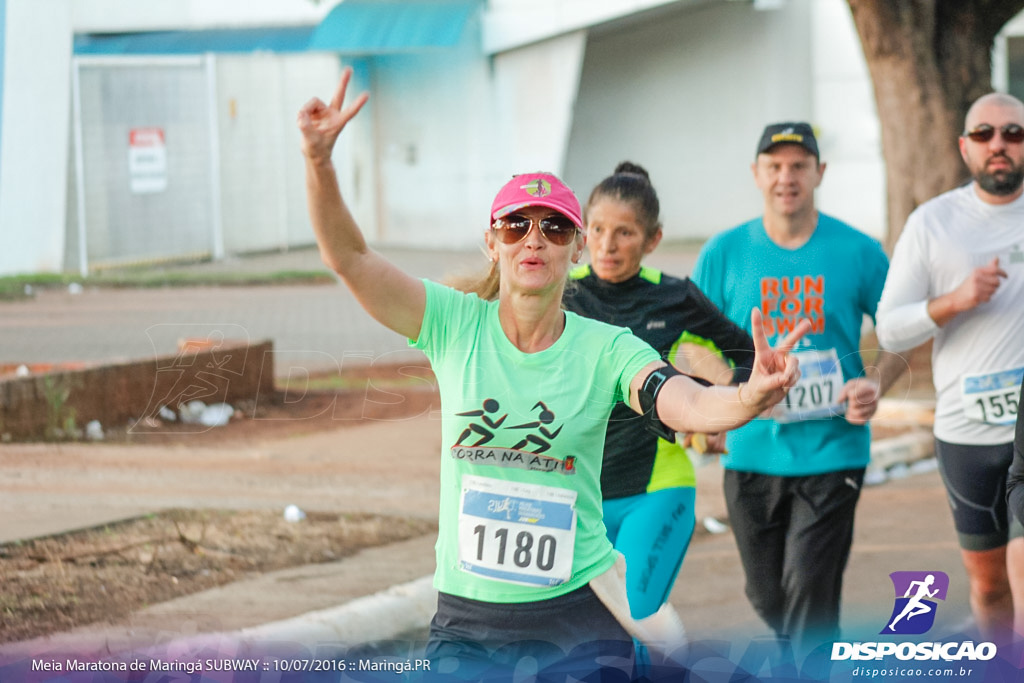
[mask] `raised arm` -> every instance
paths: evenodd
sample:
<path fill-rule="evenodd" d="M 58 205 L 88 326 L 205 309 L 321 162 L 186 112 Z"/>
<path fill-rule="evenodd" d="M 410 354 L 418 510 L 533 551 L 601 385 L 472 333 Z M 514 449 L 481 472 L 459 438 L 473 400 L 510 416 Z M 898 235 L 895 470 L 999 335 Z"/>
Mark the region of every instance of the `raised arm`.
<path fill-rule="evenodd" d="M 797 359 L 788 353 L 810 329 L 810 321 L 802 320 L 775 349 L 770 346 L 763 329 L 761 312 L 753 308 L 751 315 L 752 331 L 755 353 L 750 379 L 738 387 L 702 386 L 688 377 L 680 376 L 670 378 L 658 394 L 655 406 L 659 419 L 668 427 L 678 432 L 715 432 L 739 427 L 782 400 L 788 390 L 800 378 Z M 650 372 L 665 364 L 658 362 L 647 365 L 631 382 L 630 405 L 637 413 L 643 413 L 637 396 Z"/>
<path fill-rule="evenodd" d="M 364 92 L 346 107 L 342 107 L 353 70 L 347 68 L 329 105 L 314 97 L 299 110 L 297 121 L 302 137 L 302 150 L 305 158 L 307 202 L 313 228 L 323 262 L 340 276 L 367 312 L 384 325 L 404 336 L 414 339 L 419 335 L 425 309 L 426 295 L 423 283 L 407 274 L 368 247 L 362 234 L 342 198 L 331 156 L 336 140 L 345 126 L 359 111 L 369 98 Z"/>

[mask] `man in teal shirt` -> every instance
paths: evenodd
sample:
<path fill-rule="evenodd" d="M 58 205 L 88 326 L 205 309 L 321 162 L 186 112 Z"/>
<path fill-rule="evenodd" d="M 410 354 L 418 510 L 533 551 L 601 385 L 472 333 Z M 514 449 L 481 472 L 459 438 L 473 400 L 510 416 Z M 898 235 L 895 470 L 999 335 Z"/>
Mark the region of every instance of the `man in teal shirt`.
<path fill-rule="evenodd" d="M 749 331 L 750 310 L 760 308 L 769 340 L 785 333 L 806 317 L 813 328 L 797 349 L 802 378 L 773 412 L 729 434 L 724 483 L 727 506 L 746 575 L 746 593 L 756 611 L 773 631 L 806 651 L 838 635 L 842 578 L 852 543 L 855 508 L 870 455 L 870 433 L 866 423 L 874 413 L 879 399 L 907 365 L 900 356 L 882 352 L 868 376 L 858 349 L 864 315 L 874 318 L 889 264 L 880 244 L 852 227 L 816 210 L 814 196 L 825 170 L 812 128 L 807 123 L 779 123 L 765 127 L 752 168 L 755 183 L 764 195 L 764 215 L 713 237 L 702 249 L 693 276 L 698 285 L 727 316 Z"/>

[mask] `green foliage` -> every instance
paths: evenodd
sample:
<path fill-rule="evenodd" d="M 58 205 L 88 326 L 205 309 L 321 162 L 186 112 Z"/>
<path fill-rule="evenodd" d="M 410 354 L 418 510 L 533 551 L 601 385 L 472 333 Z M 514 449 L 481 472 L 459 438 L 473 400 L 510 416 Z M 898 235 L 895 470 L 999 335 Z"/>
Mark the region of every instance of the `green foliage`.
<path fill-rule="evenodd" d="M 66 404 L 71 392 L 71 382 L 65 377 L 47 376 L 43 378 L 44 396 L 47 406 L 46 424 L 44 436 L 47 440 L 61 440 L 75 438 L 78 432 L 75 409 Z"/>
<path fill-rule="evenodd" d="M 226 271 L 196 272 L 180 270 L 126 269 L 117 271 L 111 271 L 84 277 L 72 274 L 44 274 L 5 276 L 0 278 L 0 300 L 20 299 L 32 296 L 36 290 L 65 287 L 74 283 L 87 287 L 133 288 L 186 287 L 193 286 L 253 286 L 287 284 L 317 284 L 334 282 L 333 278 L 327 270 L 285 270 L 266 273 L 251 273 Z"/>

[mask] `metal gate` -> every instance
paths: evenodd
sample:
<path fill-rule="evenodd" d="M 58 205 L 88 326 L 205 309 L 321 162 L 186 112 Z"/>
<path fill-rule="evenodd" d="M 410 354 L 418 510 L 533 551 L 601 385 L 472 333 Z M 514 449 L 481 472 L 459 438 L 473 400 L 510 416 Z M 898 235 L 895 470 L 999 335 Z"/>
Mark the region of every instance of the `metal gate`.
<path fill-rule="evenodd" d="M 75 59 L 73 74 L 74 235 L 79 271 L 146 261 L 212 256 L 220 242 L 218 213 L 215 207 L 217 174 L 211 122 L 211 80 L 207 58 L 200 57 L 132 59 Z"/>

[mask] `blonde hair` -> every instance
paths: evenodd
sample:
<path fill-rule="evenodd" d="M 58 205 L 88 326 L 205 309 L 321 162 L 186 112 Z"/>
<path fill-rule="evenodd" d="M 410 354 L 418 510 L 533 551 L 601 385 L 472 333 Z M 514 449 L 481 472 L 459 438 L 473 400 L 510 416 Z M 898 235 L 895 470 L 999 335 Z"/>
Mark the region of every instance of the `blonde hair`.
<path fill-rule="evenodd" d="M 447 275 L 442 280 L 442 284 L 462 292 L 476 295 L 481 299 L 487 301 L 497 300 L 500 289 L 500 270 L 498 260 L 490 260 L 489 268 L 483 273 L 478 272 L 474 273 Z M 576 284 L 571 277 L 567 275 L 563 298 L 565 292 L 571 291 Z M 583 234 L 582 230 L 578 230 L 576 239 L 580 240 Z M 488 252 L 482 249 L 485 255 L 490 259 Z"/>
<path fill-rule="evenodd" d="M 444 278 L 443 284 L 463 292 L 475 294 L 482 300 L 491 301 L 497 299 L 500 286 L 500 271 L 497 261 L 492 261 L 487 271 L 483 273 L 460 275 L 451 275 Z"/>

